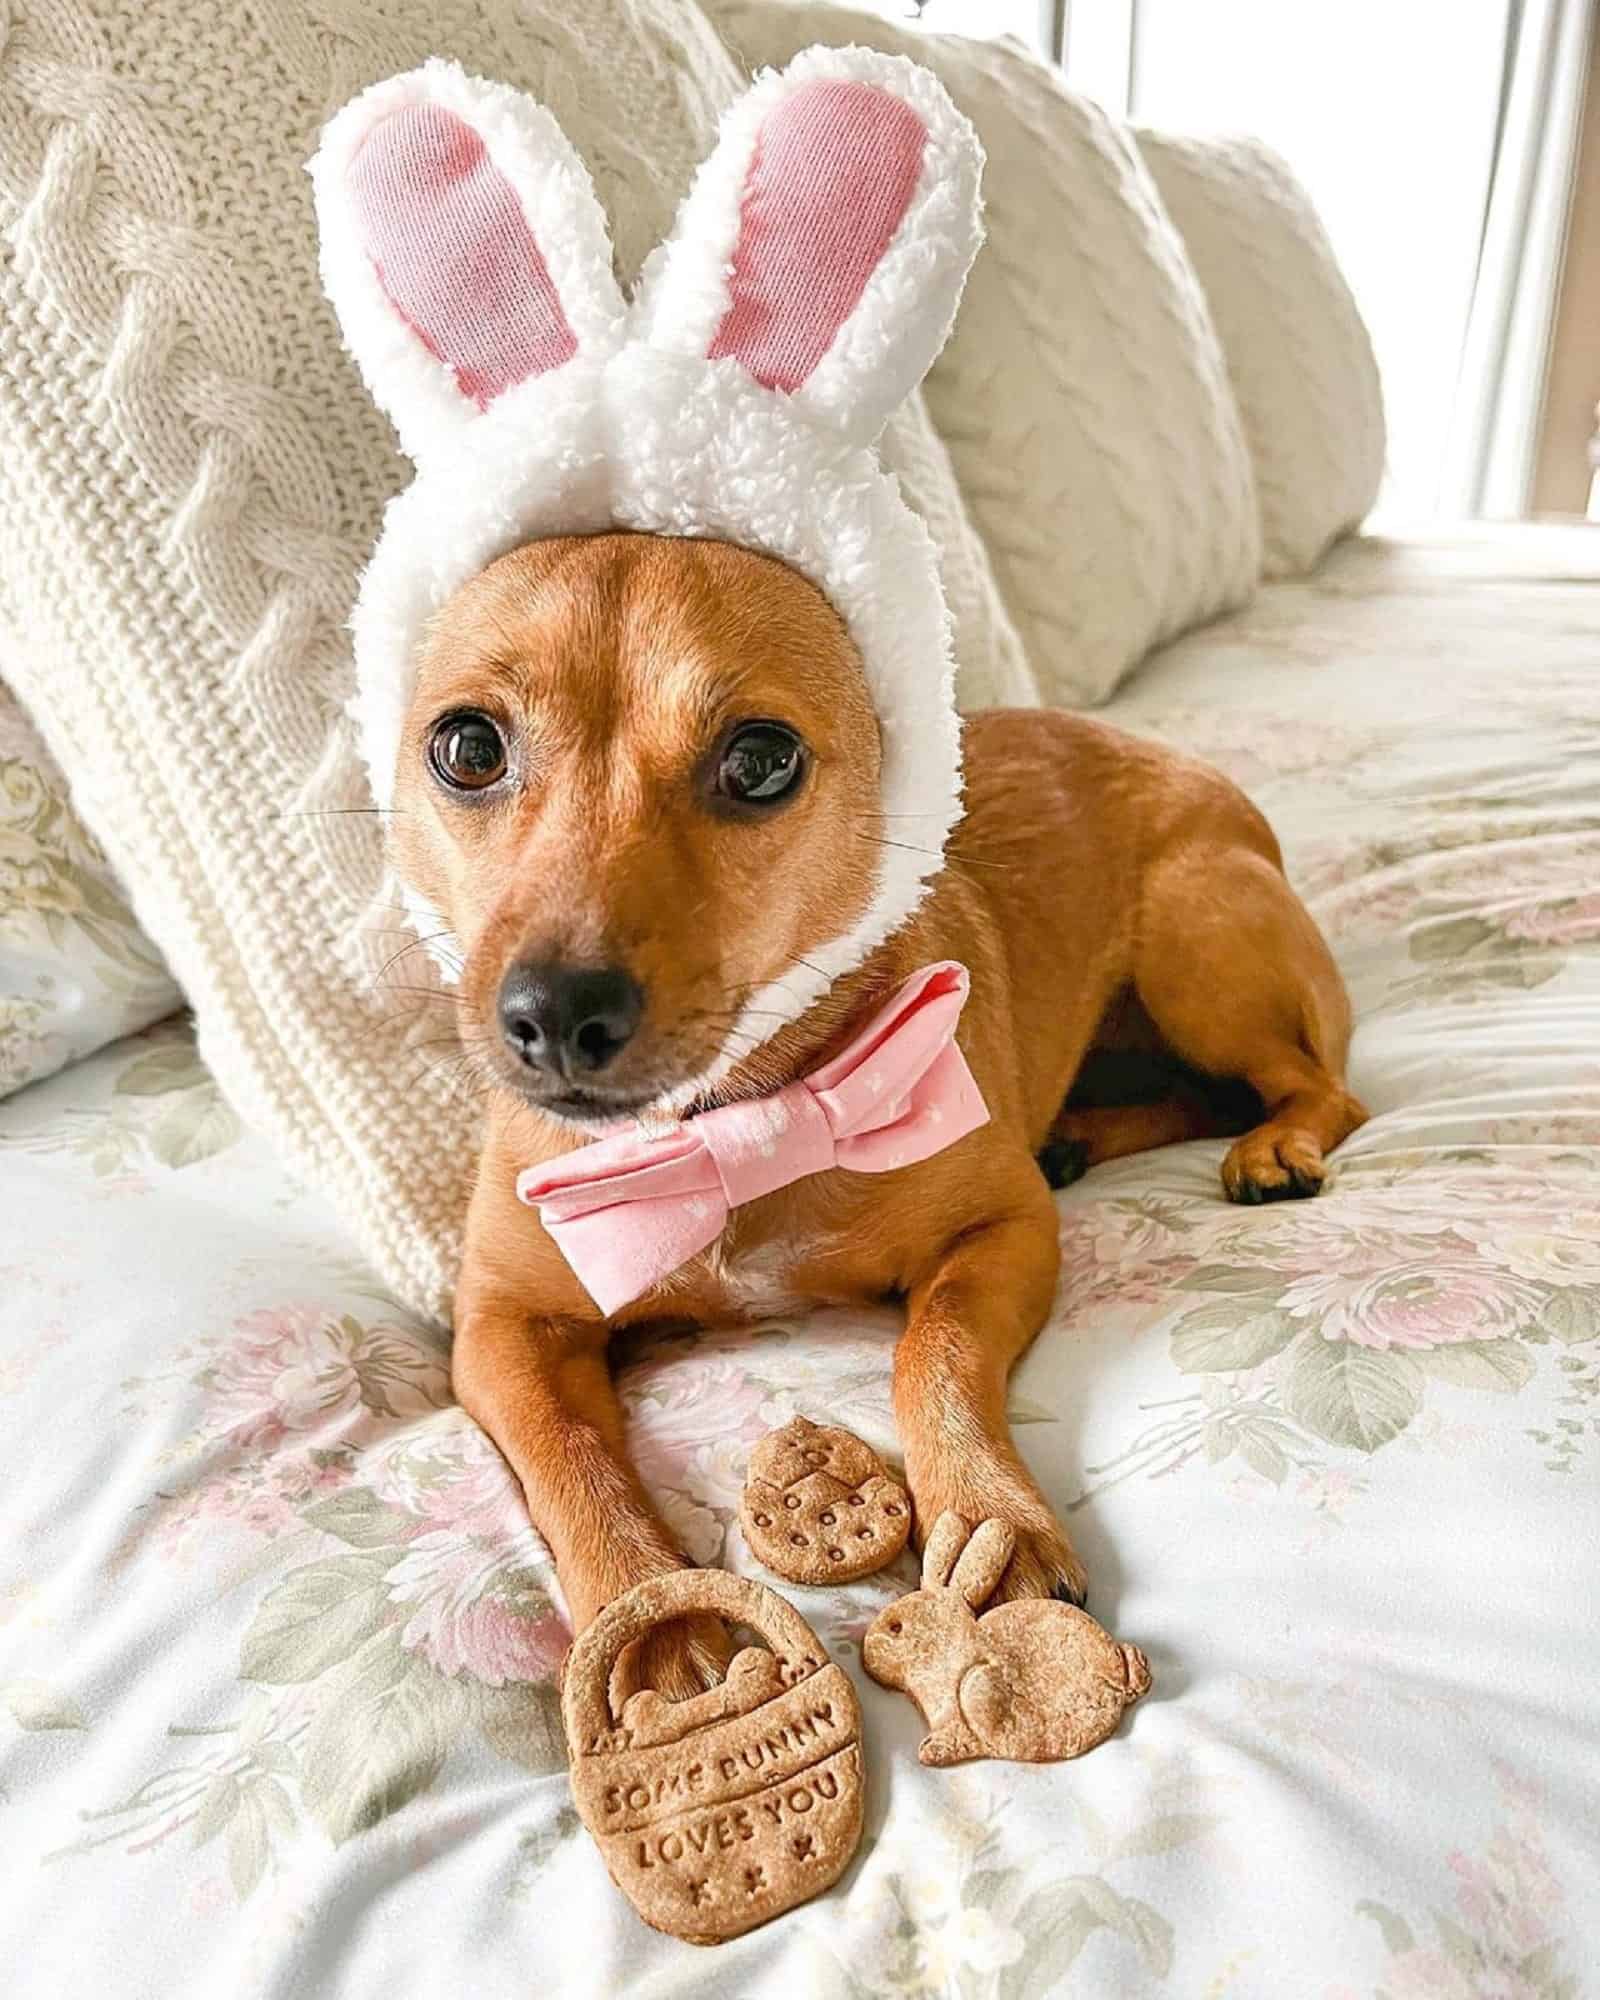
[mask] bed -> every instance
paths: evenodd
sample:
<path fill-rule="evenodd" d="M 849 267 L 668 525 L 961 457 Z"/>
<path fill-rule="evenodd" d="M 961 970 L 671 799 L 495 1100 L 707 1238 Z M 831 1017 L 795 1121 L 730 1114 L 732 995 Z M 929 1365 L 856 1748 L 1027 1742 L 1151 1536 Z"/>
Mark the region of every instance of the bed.
<path fill-rule="evenodd" d="M 1343 545 L 1322 569 L 1150 661 L 1107 713 L 1221 763 L 1265 808 L 1348 977 L 1359 1017 L 1352 1082 L 1372 1110 L 1316 1204 L 1236 1210 L 1218 1197 L 1218 1144 L 1186 1145 L 1102 1167 L 1059 1197 L 1064 1270 L 1055 1317 L 1014 1378 L 1011 1415 L 1027 1457 L 1088 1557 L 1096 1612 L 1150 1654 L 1156 1686 L 1111 1742 L 1077 1765 L 923 1771 L 910 1704 L 861 1680 L 868 1747 L 868 1829 L 853 1867 L 823 1900 L 711 1954 L 647 1932 L 615 1891 L 568 1798 L 554 1691 L 567 1636 L 550 1567 L 494 1450 L 451 1403 L 445 1346 L 377 1291 L 329 1214 L 233 1119 L 174 1018 L 0 1102 L 0 1487 L 6 1531 L 0 1549 L 0 1963 L 24 2000 L 526 1995 L 1207 1995 L 1209 2000 L 1553 2000 L 1585 1991 L 1600 1954 L 1600 782 L 1600 533 L 1576 528 Z M 641 1471 L 696 1559 L 753 1571 L 735 1515 L 750 1444 L 795 1411 L 842 1420 L 888 1450 L 891 1319 L 833 1315 L 639 1347 L 625 1357 L 625 1396 Z M 861 1631 L 912 1571 L 795 1599 L 853 1673 Z"/>

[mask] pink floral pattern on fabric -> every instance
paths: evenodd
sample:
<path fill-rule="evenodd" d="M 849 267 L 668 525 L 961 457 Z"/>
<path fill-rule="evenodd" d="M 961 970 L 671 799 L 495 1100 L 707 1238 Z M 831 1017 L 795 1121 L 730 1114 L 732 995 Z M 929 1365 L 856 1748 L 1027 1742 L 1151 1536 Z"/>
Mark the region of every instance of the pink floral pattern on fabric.
<path fill-rule="evenodd" d="M 1566 1893 L 1550 1864 L 1542 1819 L 1548 1805 L 1543 1787 L 1519 1777 L 1503 1760 L 1495 1759 L 1493 1768 L 1501 1814 L 1480 1846 L 1453 1848 L 1445 1858 L 1451 1894 L 1416 1923 L 1379 1900 L 1365 1900 L 1356 1905 L 1359 1914 L 1377 1926 L 1388 1956 L 1381 1989 L 1386 2000 L 1580 2000 L 1580 1973 L 1564 1947 L 1562 1934 L 1568 1915 Z M 1329 1992 L 1328 2000 L 1358 2000 L 1353 1990 L 1342 1986 Z"/>

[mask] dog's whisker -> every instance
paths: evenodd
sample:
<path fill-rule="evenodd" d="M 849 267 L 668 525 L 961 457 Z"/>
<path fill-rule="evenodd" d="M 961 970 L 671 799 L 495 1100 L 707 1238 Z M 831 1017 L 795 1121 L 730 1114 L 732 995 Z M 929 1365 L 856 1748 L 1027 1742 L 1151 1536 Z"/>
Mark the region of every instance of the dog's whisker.
<path fill-rule="evenodd" d="M 677 1017 L 684 1025 L 691 1025 L 721 1021 L 732 1023 L 748 1014 L 753 1018 L 764 1018 L 785 1022 L 790 1018 L 784 1011 L 772 1009 L 751 1009 L 740 1005 L 724 1009 L 693 1010 Z"/>
<path fill-rule="evenodd" d="M 386 984 L 381 989 L 382 993 L 408 997 L 438 1005 L 444 1005 L 454 1011 L 459 1004 L 453 995 L 427 988 Z"/>
<path fill-rule="evenodd" d="M 390 957 L 367 984 L 369 990 L 375 989 L 384 979 L 389 970 L 412 951 L 424 946 L 437 942 L 452 935 L 448 930 L 441 930 L 433 934 L 416 938 L 394 953 Z"/>
<path fill-rule="evenodd" d="M 453 1051 L 423 1063 L 409 1079 L 407 1089 L 416 1090 L 436 1076 L 448 1078 L 453 1065 L 459 1066 L 461 1052 Z"/>
<path fill-rule="evenodd" d="M 858 828 L 856 837 L 877 845 L 925 855 L 948 864 L 984 867 L 1010 872 L 1011 864 L 988 860 L 948 848 L 941 851 L 916 844 L 863 833 Z"/>
<path fill-rule="evenodd" d="M 818 976 L 825 979 L 830 978 L 826 971 L 814 962 L 802 955 L 796 954 L 791 961 L 791 965 L 797 965 L 809 970 Z"/>

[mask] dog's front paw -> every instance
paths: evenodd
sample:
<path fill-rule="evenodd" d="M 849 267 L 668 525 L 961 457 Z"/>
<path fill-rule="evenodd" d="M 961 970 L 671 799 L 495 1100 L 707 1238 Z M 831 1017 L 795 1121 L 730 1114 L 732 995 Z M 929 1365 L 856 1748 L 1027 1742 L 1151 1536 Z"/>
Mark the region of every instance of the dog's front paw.
<path fill-rule="evenodd" d="M 986 1519 L 1000 1519 L 1013 1531 L 1014 1552 L 988 1602 L 994 1604 L 1028 1598 L 1053 1597 L 1082 1607 L 1087 1596 L 1087 1570 L 1044 1498 L 1024 1475 L 1003 1465 L 987 1468 L 965 1461 L 952 1479 L 912 1477 L 911 1486 L 920 1542 L 942 1512 L 953 1511 L 973 1526 Z"/>
<path fill-rule="evenodd" d="M 611 1694 L 614 1705 L 619 1706 L 640 1690 L 653 1690 L 668 1701 L 688 1700 L 721 1684 L 734 1650 L 730 1633 L 722 1621 L 707 1615 L 664 1622 L 623 1650 L 613 1674 Z"/>
<path fill-rule="evenodd" d="M 991 1605 L 1031 1598 L 1054 1598 L 1082 1608 L 1087 1599 L 1087 1569 L 1064 1533 L 1053 1522 L 1047 1527 L 1014 1527 L 1016 1544 L 1013 1555 L 989 1600 Z"/>

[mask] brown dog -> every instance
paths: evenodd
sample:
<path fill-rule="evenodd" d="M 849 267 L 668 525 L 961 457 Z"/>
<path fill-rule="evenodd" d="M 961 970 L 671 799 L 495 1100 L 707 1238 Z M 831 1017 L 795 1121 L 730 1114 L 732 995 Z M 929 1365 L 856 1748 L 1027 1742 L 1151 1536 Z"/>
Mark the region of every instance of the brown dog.
<path fill-rule="evenodd" d="M 778 561 L 714 542 L 612 534 L 531 544 L 496 562 L 449 601 L 426 646 L 402 748 L 392 846 L 401 873 L 442 912 L 466 953 L 457 1002 L 462 1049 L 493 1087 L 456 1306 L 455 1389 L 515 1469 L 580 1628 L 621 1590 L 684 1561 L 630 1467 L 606 1350 L 615 1327 L 651 1321 L 737 1323 L 796 1303 L 906 1302 L 893 1399 L 918 1520 L 1001 1518 L 1016 1540 L 995 1600 L 1053 1593 L 1081 1602 L 1085 1570 L 1010 1440 L 1005 1417 L 1007 1375 L 1049 1313 L 1058 1270 L 1057 1217 L 1046 1173 L 1189 1136 L 1243 1131 L 1221 1168 L 1226 1193 L 1244 1202 L 1315 1193 L 1326 1156 L 1366 1115 L 1343 1086 L 1349 1006 L 1325 943 L 1283 877 L 1276 840 L 1256 810 L 1217 772 L 1095 722 L 1058 712 L 988 712 L 965 725 L 966 813 L 922 908 L 861 967 L 724 1077 L 717 1100 L 774 1089 L 813 1068 L 905 978 L 934 959 L 959 959 L 973 976 L 959 1039 L 992 1114 L 989 1124 L 928 1161 L 883 1176 L 825 1172 L 737 1210 L 716 1247 L 607 1322 L 514 1190 L 518 1172 L 665 1102 L 715 1063 L 743 999 L 846 930 L 870 899 L 881 843 L 900 837 L 880 813 L 878 729 L 853 643 L 824 597 Z M 631 1678 L 681 1697 L 712 1683 L 725 1654 L 719 1631 L 667 1632 Z M 1096 1073 L 1114 1078 L 1110 1102 L 1079 1102 Z"/>

